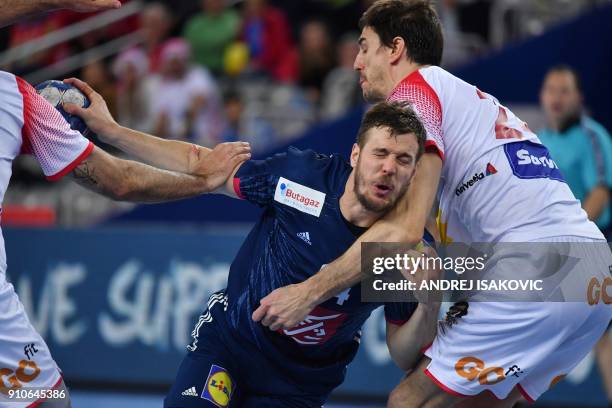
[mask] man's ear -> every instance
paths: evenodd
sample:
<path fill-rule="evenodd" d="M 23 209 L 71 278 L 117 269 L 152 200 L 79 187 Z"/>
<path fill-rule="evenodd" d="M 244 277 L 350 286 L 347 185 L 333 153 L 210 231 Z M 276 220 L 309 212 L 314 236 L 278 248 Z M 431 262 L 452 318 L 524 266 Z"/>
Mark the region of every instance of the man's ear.
<path fill-rule="evenodd" d="M 354 142 L 352 149 L 350 160 L 351 167 L 355 168 L 357 164 L 359 158 L 360 150 L 361 150 L 358 144 Z"/>
<path fill-rule="evenodd" d="M 402 58 L 406 58 L 407 51 L 405 42 L 402 37 L 397 36 L 393 40 L 389 56 L 391 64 L 397 64 Z"/>

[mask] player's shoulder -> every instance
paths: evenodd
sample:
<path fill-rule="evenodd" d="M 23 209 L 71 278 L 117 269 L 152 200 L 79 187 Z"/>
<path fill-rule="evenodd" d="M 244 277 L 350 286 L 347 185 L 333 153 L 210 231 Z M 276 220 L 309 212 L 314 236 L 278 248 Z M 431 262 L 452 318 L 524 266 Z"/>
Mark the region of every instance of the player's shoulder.
<path fill-rule="evenodd" d="M 291 146 L 286 151 L 286 158 L 288 166 L 300 172 L 305 176 L 308 174 L 323 173 L 332 172 L 336 170 L 339 170 L 348 164 L 337 154 L 329 155 L 317 152 L 311 149 L 304 149 L 304 150 Z"/>
<path fill-rule="evenodd" d="M 21 80 L 16 76 L 8 72 L 0 71 L 0 111 L 16 114 L 22 117 L 23 101 L 23 96 L 21 92 L 21 88 L 26 85 L 25 81 Z"/>
<path fill-rule="evenodd" d="M 11 95 L 20 95 L 20 82 L 26 82 L 21 80 L 15 75 L 5 71 L 0 71 L 0 85 L 1 95 L 5 97 Z"/>
<path fill-rule="evenodd" d="M 349 164 L 339 154 L 334 154 L 330 155 L 319 153 L 311 149 L 307 149 L 303 150 L 292 146 L 285 151 L 270 157 L 266 160 L 270 163 L 270 170 L 276 173 L 276 175 L 282 177 L 310 186 L 324 190 L 334 189 L 339 185 L 344 182 L 351 168 Z"/>

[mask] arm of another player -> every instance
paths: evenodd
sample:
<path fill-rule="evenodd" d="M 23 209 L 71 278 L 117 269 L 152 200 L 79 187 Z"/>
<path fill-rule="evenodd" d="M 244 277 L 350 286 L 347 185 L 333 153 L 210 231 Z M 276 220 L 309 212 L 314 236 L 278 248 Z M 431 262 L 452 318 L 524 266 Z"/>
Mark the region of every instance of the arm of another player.
<path fill-rule="evenodd" d="M 121 7 L 121 2 L 118 0 L 0 0 L 0 27 L 11 24 L 21 18 L 38 13 L 58 9 L 68 9 L 81 12 L 91 12 L 117 8 Z"/>
<path fill-rule="evenodd" d="M 163 202 L 187 198 L 214 191 L 219 186 L 211 184 L 207 177 L 186 174 L 158 169 L 148 165 L 132 161 L 116 158 L 95 146 L 90 155 L 79 164 L 71 173 L 77 183 L 88 189 L 96 192 L 115 200 L 149 203 Z M 235 155 L 229 159 L 230 168 L 236 168 L 245 160 L 239 155 Z"/>
<path fill-rule="evenodd" d="M 91 104 L 88 108 L 84 109 L 72 104 L 65 104 L 64 108 L 68 113 L 80 116 L 91 130 L 103 141 L 114 146 L 137 159 L 158 168 L 206 177 L 210 186 L 215 190 L 226 185 L 226 180 L 230 179 L 236 170 L 235 161 L 242 163 L 250 158 L 250 144 L 241 142 L 219 144 L 212 150 L 195 144 L 163 139 L 127 128 L 118 125 L 111 115 L 103 98 L 86 83 L 75 78 L 64 81 L 80 89 L 90 100 Z"/>
<path fill-rule="evenodd" d="M 409 189 L 394 209 L 370 228 L 339 258 L 302 283 L 290 285 L 275 290 L 261 300 L 260 305 L 253 314 L 253 320 L 258 321 L 274 330 L 281 328 L 288 329 L 301 322 L 313 308 L 345 289 L 357 284 L 361 280 L 360 263 L 362 242 L 404 242 L 415 246 L 422 239 L 425 224 L 433 204 L 437 190 L 442 168 L 442 159 L 435 153 L 426 153 L 420 160 L 416 173 Z"/>
<path fill-rule="evenodd" d="M 437 319 L 440 306 L 439 302 L 429 304 L 419 303 L 416 309 L 408 321 L 402 325 L 397 325 L 387 321 L 386 326 L 386 341 L 391 357 L 398 367 L 405 371 L 413 369 L 421 358 L 423 349 L 427 347 L 432 343 L 437 331 Z"/>

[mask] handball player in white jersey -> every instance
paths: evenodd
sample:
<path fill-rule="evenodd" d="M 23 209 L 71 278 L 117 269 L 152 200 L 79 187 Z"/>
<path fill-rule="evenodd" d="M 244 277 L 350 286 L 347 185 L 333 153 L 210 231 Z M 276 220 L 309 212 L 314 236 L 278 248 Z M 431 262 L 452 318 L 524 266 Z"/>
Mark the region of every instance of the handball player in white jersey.
<path fill-rule="evenodd" d="M 60 113 L 35 92 L 33 87 L 22 79 L 4 71 L 0 71 L 0 203 L 10 182 L 12 161 L 18 154 L 31 154 L 38 160 L 48 180 L 57 180 L 69 174 L 80 185 L 114 199 L 141 202 L 160 202 L 190 197 L 214 190 L 223 183 L 236 166 L 250 157 L 248 145 L 241 143 L 223 144 L 212 150 L 188 144 L 174 150 L 176 156 L 174 171 L 161 170 L 144 164 L 118 159 L 96 147 L 79 133 L 72 130 Z M 21 408 L 25 407 L 60 408 L 70 407 L 70 400 L 61 373 L 53 359 L 45 342 L 32 326 L 13 287 L 6 279 L 7 262 L 3 239 L 0 232 L 0 407 Z M 28 1 L 0 0 L 0 27 L 15 21 L 22 16 L 54 8 L 67 8 L 79 11 L 93 11 L 119 7 L 121 2 L 114 0 L 94 0 Z M 92 102 L 90 109 L 95 110 L 99 116 L 112 119 L 103 100 L 88 87 L 82 85 Z M 124 128 L 119 128 L 126 138 L 152 137 Z M 15 394 L 16 390 L 31 391 L 29 398 L 27 392 Z M 198 168 L 198 175 L 187 174 Z M 32 255 L 36 256 L 36 248 L 31 248 Z M 177 167 L 179 163 L 185 163 L 184 167 Z"/>
<path fill-rule="evenodd" d="M 427 130 L 427 152 L 422 159 L 406 196 L 410 198 L 371 228 L 342 256 L 305 282 L 276 290 L 263 299 L 252 317 L 273 330 L 294 327 L 313 307 L 360 281 L 360 242 L 418 242 L 437 195 L 439 202 L 439 222 L 442 241 L 470 243 L 531 242 L 573 243 L 571 256 L 593 260 L 593 285 L 587 289 L 585 280 L 581 281 L 584 297 L 581 302 L 471 302 L 468 313 L 449 329 L 439 332 L 433 345 L 424 345 L 426 358 L 390 395 L 389 407 L 452 406 L 463 402 L 470 406 L 510 406 L 522 396 L 532 402 L 566 375 L 592 348 L 605 330 L 612 316 L 612 279 L 608 270 L 612 257 L 602 234 L 587 216 L 573 195 L 548 152 L 528 126 L 494 98 L 439 67 L 443 45 L 442 30 L 436 13 L 427 1 L 379 0 L 366 11 L 361 20 L 360 51 L 354 63 L 365 98 L 370 102 L 382 100 L 411 102 Z M 540 261 L 534 257 L 527 260 L 530 266 Z"/>

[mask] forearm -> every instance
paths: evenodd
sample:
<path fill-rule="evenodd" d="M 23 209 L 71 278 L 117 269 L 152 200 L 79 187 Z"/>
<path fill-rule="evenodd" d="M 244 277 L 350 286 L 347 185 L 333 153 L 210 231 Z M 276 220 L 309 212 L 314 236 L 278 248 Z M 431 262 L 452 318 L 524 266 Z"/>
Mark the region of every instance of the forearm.
<path fill-rule="evenodd" d="M 311 297 L 315 305 L 323 302 L 334 296 L 345 289 L 353 286 L 361 281 L 364 277 L 361 273 L 361 244 L 365 242 L 402 242 L 408 245 L 416 245 L 421 239 L 423 233 L 411 235 L 409 229 L 404 229 L 398 224 L 393 224 L 389 221 L 381 220 L 375 224 L 361 236 L 359 240 L 355 243 L 341 256 L 306 281 L 310 289 Z"/>
<path fill-rule="evenodd" d="M 190 152 L 195 149 L 199 151 L 199 154 L 205 154 L 211 150 L 209 149 L 189 143 L 178 141 L 167 140 L 120 126 L 113 126 L 102 139 L 105 141 L 138 160 L 159 168 L 167 170 L 185 173 L 190 173 Z"/>
<path fill-rule="evenodd" d="M 609 190 L 604 186 L 598 186 L 593 189 L 583 201 L 582 205 L 589 219 L 593 221 L 596 221 L 607 206 L 609 202 Z"/>
<path fill-rule="evenodd" d="M 11 24 L 21 18 L 41 12 L 57 8 L 52 0 L 22 0 L 18 1 L 14 0 L 0 0 L 0 27 Z"/>
<path fill-rule="evenodd" d="M 440 303 L 428 305 L 420 303 L 408 322 L 396 329 L 392 334 L 388 335 L 387 343 L 392 358 L 397 365 L 404 370 L 413 369 L 420 359 L 422 354 L 422 349 L 432 343 L 437 331 L 437 325 Z"/>
<path fill-rule="evenodd" d="M 75 181 L 84 187 L 115 200 L 148 203 L 171 201 L 195 196 L 209 191 L 205 178 L 169 171 L 157 169 L 142 163 L 114 158 L 96 147 L 90 156 L 72 171 Z"/>

